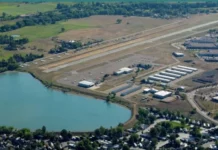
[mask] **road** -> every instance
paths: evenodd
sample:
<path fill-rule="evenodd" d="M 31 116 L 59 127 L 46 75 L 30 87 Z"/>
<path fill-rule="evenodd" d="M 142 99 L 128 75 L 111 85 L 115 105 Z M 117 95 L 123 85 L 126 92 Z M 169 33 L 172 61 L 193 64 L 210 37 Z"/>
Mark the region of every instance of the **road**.
<path fill-rule="evenodd" d="M 163 39 L 171 37 L 177 35 L 187 32 L 188 32 L 204 27 L 212 25 L 218 23 L 218 21 L 213 21 L 211 22 L 210 22 L 203 24 L 188 28 L 178 31 L 174 32 L 161 36 L 160 36 L 139 42 L 127 45 L 119 48 L 113 49 L 109 51 L 97 54 L 92 56 L 77 60 L 77 61 L 72 62 L 61 65 L 48 69 L 44 70 L 43 72 L 49 73 L 50 72 L 56 71 L 63 68 L 77 64 L 85 62 L 91 60 L 95 59 L 111 54 L 115 53 L 128 49 L 138 46 L 145 45 L 143 44 L 155 42 L 160 40 Z M 195 32 L 191 34 L 188 34 L 182 37 L 178 38 L 179 39 L 192 35 L 207 31 L 208 30 L 204 30 L 204 31 Z M 164 43 L 155 44 L 150 47 L 145 48 L 147 49 L 162 44 L 167 42 L 163 42 Z M 172 39 L 174 40 L 169 40 L 171 41 L 178 40 L 176 39 Z M 166 41 L 168 42 L 170 41 Z"/>
<path fill-rule="evenodd" d="M 206 119 L 216 124 L 218 124 L 218 121 L 214 119 L 207 115 L 208 112 L 202 111 L 200 107 L 198 105 L 194 100 L 194 96 L 196 91 L 195 89 L 194 91 L 187 93 L 187 99 L 191 106 L 196 109 L 197 112 Z"/>
<path fill-rule="evenodd" d="M 175 139 L 179 140 L 184 138 L 188 138 L 191 136 L 189 134 L 183 133 L 178 133 L 179 137 Z M 156 145 L 156 149 L 159 149 L 163 146 L 169 143 L 168 139 L 167 141 L 162 141 L 158 142 L 157 147 Z"/>
<path fill-rule="evenodd" d="M 158 123 L 163 122 L 168 120 L 165 119 L 157 119 L 159 120 L 155 120 L 153 124 L 152 124 L 147 128 L 145 130 L 137 132 L 138 135 L 142 134 L 142 132 L 144 133 L 149 132 L 151 128 L 155 127 Z"/>

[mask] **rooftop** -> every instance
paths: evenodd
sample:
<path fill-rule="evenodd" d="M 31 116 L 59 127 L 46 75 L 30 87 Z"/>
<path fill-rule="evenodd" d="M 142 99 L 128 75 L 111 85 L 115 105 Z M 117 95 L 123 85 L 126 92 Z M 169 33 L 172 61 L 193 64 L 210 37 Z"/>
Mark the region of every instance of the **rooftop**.
<path fill-rule="evenodd" d="M 162 97 L 167 96 L 173 92 L 165 91 L 159 91 L 157 92 L 153 95 L 158 96 L 164 96 Z"/>
<path fill-rule="evenodd" d="M 84 81 L 80 81 L 79 84 L 92 86 L 93 84 L 94 86 L 94 83 L 90 81 L 82 80 Z"/>

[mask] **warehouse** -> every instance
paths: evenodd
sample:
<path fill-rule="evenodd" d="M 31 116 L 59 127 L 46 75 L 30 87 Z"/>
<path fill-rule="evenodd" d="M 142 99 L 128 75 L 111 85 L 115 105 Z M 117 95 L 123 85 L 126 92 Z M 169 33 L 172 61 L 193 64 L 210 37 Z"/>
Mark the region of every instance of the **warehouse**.
<path fill-rule="evenodd" d="M 166 69 L 166 72 L 168 72 L 181 75 L 183 76 L 187 75 L 187 73 L 179 71 L 168 69 Z"/>
<path fill-rule="evenodd" d="M 173 52 L 173 55 L 176 57 L 184 57 L 184 54 L 179 52 Z"/>
<path fill-rule="evenodd" d="M 180 68 L 187 69 L 191 70 L 196 71 L 199 69 L 195 68 L 184 66 L 179 65 L 176 67 Z"/>
<path fill-rule="evenodd" d="M 163 72 L 165 71 L 159 73 L 162 75 L 166 75 L 171 77 L 180 78 L 182 76 L 180 75 L 167 72 Z"/>
<path fill-rule="evenodd" d="M 113 73 L 116 75 L 126 74 L 132 72 L 134 70 L 132 69 L 127 67 L 123 67 L 125 68 L 122 68 L 115 72 Z"/>
<path fill-rule="evenodd" d="M 129 84 L 124 86 L 123 86 L 112 91 L 111 93 L 117 93 L 127 89 L 133 86 L 131 85 L 133 84 Z"/>
<path fill-rule="evenodd" d="M 82 87 L 87 88 L 91 87 L 95 85 L 95 83 L 89 81 L 83 80 L 84 81 L 80 81 L 78 84 L 78 86 Z"/>
<path fill-rule="evenodd" d="M 134 87 L 132 88 L 127 90 L 120 94 L 121 96 L 125 96 L 137 91 L 141 89 L 143 87 L 139 86 L 136 86 L 138 87 Z"/>
<path fill-rule="evenodd" d="M 176 78 L 168 76 L 157 74 L 153 75 L 156 77 L 158 77 L 166 79 L 171 80 L 171 81 L 176 79 Z"/>
<path fill-rule="evenodd" d="M 193 72 L 193 70 L 185 69 L 176 67 L 172 67 L 173 70 L 182 71 L 182 72 L 191 73 Z"/>
<path fill-rule="evenodd" d="M 157 77 L 151 76 L 149 76 L 148 79 L 155 80 L 156 81 L 160 81 L 165 83 L 169 83 L 170 81 L 170 80 Z"/>
<path fill-rule="evenodd" d="M 167 97 L 171 96 L 172 92 L 164 91 L 159 91 L 155 93 L 154 96 L 156 98 L 163 99 Z"/>

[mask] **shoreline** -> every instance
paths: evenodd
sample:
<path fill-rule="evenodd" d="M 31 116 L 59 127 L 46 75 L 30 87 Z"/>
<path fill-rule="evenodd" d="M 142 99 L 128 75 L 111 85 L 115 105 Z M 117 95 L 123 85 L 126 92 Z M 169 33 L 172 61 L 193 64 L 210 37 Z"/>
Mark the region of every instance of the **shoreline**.
<path fill-rule="evenodd" d="M 56 83 L 51 83 L 51 85 L 49 85 L 49 82 L 40 78 L 40 76 L 35 73 L 31 71 L 23 70 L 17 69 L 19 70 L 11 71 L 7 71 L 2 73 L 2 74 L 8 72 L 19 72 L 28 73 L 34 78 L 41 82 L 47 88 L 51 88 L 51 89 L 60 91 L 67 94 L 76 94 L 76 95 L 88 97 L 93 98 L 96 100 L 106 101 L 106 98 L 107 94 L 102 93 L 95 91 L 91 91 L 87 89 L 85 89 L 74 87 L 70 87 L 59 84 L 55 82 Z M 128 120 L 122 123 L 124 128 L 125 129 L 126 129 L 133 126 L 136 121 L 136 118 L 135 118 L 137 111 L 138 110 L 134 104 L 135 103 L 131 103 L 120 97 L 116 97 L 115 99 L 116 100 L 108 103 L 110 103 L 118 105 L 127 109 L 130 110 L 131 114 Z M 92 131 L 69 131 L 77 135 L 83 134 L 86 133 L 90 133 L 94 132 L 94 130 Z M 61 131 L 48 131 L 57 133 Z M 116 124 L 115 128 L 117 126 Z"/>

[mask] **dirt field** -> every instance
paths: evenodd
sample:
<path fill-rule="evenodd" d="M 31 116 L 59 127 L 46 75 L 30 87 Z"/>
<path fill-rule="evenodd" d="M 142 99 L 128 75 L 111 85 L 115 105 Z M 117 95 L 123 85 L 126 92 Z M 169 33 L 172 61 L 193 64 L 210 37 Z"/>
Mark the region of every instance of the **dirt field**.
<path fill-rule="evenodd" d="M 74 30 L 67 32 L 63 33 L 58 36 L 60 39 L 67 40 L 79 40 L 86 41 L 90 39 L 102 39 L 107 40 L 113 38 L 115 38 L 129 34 L 157 27 L 166 24 L 168 24 L 178 20 L 170 20 L 158 19 L 143 17 L 133 17 L 113 16 L 90 16 L 92 17 L 75 20 L 72 20 L 72 22 L 78 22 L 78 21 L 82 23 L 87 24 L 94 26 L 98 28 L 73 31 Z M 122 23 L 120 24 L 116 24 L 116 19 L 122 19 Z"/>

